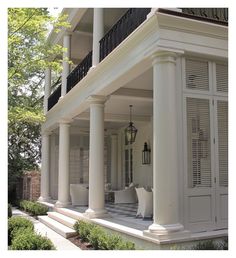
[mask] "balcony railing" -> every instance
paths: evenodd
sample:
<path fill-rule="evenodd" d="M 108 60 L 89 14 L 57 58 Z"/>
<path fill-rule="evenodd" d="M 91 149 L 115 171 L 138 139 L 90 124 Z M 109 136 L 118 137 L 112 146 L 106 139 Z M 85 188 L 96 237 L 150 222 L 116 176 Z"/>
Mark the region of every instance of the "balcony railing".
<path fill-rule="evenodd" d="M 177 16 L 179 16 L 193 19 L 203 21 L 212 22 L 210 23 L 215 23 L 228 26 L 228 8 L 179 8 L 183 11 L 182 12 L 178 12 L 168 9 L 158 8 L 159 12 L 170 14 Z"/>
<path fill-rule="evenodd" d="M 61 95 L 61 85 L 59 85 L 56 90 L 55 89 L 53 93 L 52 93 L 48 99 L 48 110 L 50 110 L 58 101 Z"/>
<path fill-rule="evenodd" d="M 67 92 L 68 92 L 81 80 L 85 77 L 89 69 L 92 65 L 92 52 L 91 50 L 88 54 L 77 66 L 69 75 L 67 78 Z"/>
<path fill-rule="evenodd" d="M 105 35 L 100 41 L 100 61 L 102 60 L 115 48 L 129 35 L 145 20 L 148 13 L 150 12 L 151 8 L 130 8 L 117 22 Z"/>
<path fill-rule="evenodd" d="M 204 17 L 213 20 L 217 21 L 228 22 L 228 8 L 182 8 L 182 12 L 185 14 L 194 15 L 192 16 Z"/>

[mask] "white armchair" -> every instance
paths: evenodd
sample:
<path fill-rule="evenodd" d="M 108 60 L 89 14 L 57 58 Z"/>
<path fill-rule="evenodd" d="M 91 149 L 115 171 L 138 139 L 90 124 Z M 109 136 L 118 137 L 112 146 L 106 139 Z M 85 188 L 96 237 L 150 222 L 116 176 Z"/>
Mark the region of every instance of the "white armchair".
<path fill-rule="evenodd" d="M 137 198 L 135 190 L 135 186 L 134 188 L 133 186 L 126 189 L 117 191 L 114 191 L 114 203 L 135 203 L 137 202 Z"/>
<path fill-rule="evenodd" d="M 70 193 L 72 204 L 72 205 L 76 206 L 83 205 L 88 205 L 88 185 L 84 184 L 70 184 Z"/>
<path fill-rule="evenodd" d="M 148 217 L 152 217 L 153 213 L 153 191 L 149 192 L 142 187 L 140 188 L 135 188 L 137 194 L 138 200 L 138 208 L 136 216 L 142 216 L 143 218 Z"/>

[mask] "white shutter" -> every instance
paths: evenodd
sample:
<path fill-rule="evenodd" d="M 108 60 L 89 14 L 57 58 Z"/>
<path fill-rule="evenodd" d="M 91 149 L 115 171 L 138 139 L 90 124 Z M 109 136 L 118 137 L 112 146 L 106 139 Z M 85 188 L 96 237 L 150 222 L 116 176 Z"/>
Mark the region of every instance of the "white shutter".
<path fill-rule="evenodd" d="M 218 145 L 219 165 L 219 185 L 225 187 L 229 186 L 228 185 L 228 105 L 227 101 L 217 101 L 217 113 L 218 133 Z"/>
<path fill-rule="evenodd" d="M 228 92 L 228 68 L 227 64 L 216 64 L 216 82 L 217 92 Z"/>
<path fill-rule="evenodd" d="M 189 89 L 197 90 L 201 90 L 208 91 L 209 89 L 209 81 L 208 66 L 208 62 L 206 61 L 202 61 L 190 59 L 186 59 L 186 87 Z"/>
<path fill-rule="evenodd" d="M 211 187 L 211 166 L 210 143 L 210 117 L 209 100 L 205 99 L 187 98 L 187 133 L 188 155 L 188 184 L 190 188 L 195 187 Z"/>

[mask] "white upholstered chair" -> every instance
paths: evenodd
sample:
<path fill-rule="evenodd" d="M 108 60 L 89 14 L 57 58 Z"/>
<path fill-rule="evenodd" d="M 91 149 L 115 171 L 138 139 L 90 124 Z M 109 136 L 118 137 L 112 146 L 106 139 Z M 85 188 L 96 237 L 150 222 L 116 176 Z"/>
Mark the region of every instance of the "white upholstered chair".
<path fill-rule="evenodd" d="M 136 216 L 142 216 L 143 218 L 148 217 L 152 217 L 153 213 L 153 191 L 149 192 L 142 187 L 140 188 L 135 188 L 137 194 L 138 200 L 138 208 Z"/>
<path fill-rule="evenodd" d="M 135 188 L 136 187 L 132 186 L 122 190 L 114 191 L 114 203 L 136 203 L 137 201 L 137 197 L 136 193 Z"/>
<path fill-rule="evenodd" d="M 86 184 L 70 184 L 70 193 L 72 204 L 72 205 L 77 206 L 83 206 L 88 205 L 88 185 Z"/>

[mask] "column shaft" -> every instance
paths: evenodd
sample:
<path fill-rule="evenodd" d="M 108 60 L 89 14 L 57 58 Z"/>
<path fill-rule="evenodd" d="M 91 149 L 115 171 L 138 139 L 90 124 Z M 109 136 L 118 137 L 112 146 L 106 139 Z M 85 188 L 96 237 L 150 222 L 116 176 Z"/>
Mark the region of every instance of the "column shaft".
<path fill-rule="evenodd" d="M 43 133 L 42 136 L 42 148 L 41 150 L 42 154 L 42 158 L 41 177 L 41 194 L 39 200 L 40 201 L 47 201 L 50 199 L 49 190 L 50 169 L 50 137 L 48 133 Z"/>
<path fill-rule="evenodd" d="M 99 217 L 103 216 L 106 212 L 105 208 L 104 187 L 104 102 L 104 98 L 100 99 L 101 98 L 91 98 L 90 111 L 90 137 L 89 160 L 89 207 L 86 213 L 89 217 Z"/>
<path fill-rule="evenodd" d="M 118 158 L 117 148 L 118 146 L 117 135 L 111 135 L 111 187 L 112 189 L 116 189 L 117 187 L 117 174 Z"/>
<path fill-rule="evenodd" d="M 154 90 L 153 100 L 153 178 L 154 216 L 153 214 L 154 223 L 149 228 L 150 231 L 158 234 L 167 234 L 182 230 L 183 226 L 179 222 L 179 195 L 178 186 L 179 182 L 178 173 L 178 160 L 177 156 L 178 152 L 177 145 L 177 119 L 176 96 L 175 55 L 175 53 L 162 52 L 153 57 L 153 92 Z"/>
<path fill-rule="evenodd" d="M 49 68 L 48 67 L 45 71 L 45 80 L 44 95 L 44 114 L 46 114 L 48 110 L 48 99 L 50 95 L 51 91 L 51 69 Z"/>
<path fill-rule="evenodd" d="M 69 195 L 69 157 L 70 145 L 69 141 L 70 135 L 69 128 L 70 124 L 63 122 L 61 122 L 59 126 L 59 152 L 58 181 L 58 200 L 56 204 L 57 207 L 65 207 L 70 203 L 69 200 L 70 196 Z"/>
<path fill-rule="evenodd" d="M 93 25 L 93 51 L 92 62 L 92 66 L 96 66 L 99 62 L 100 48 L 99 40 L 100 41 L 104 34 L 104 29 L 103 12 L 103 8 L 94 8 Z"/>
<path fill-rule="evenodd" d="M 62 97 L 66 95 L 67 79 L 68 74 L 69 76 L 70 70 L 70 64 L 67 62 L 70 60 L 71 56 L 71 35 L 66 34 L 63 38 L 63 47 L 67 49 L 64 53 L 63 51 L 63 64 L 62 79 L 61 96 Z"/>

